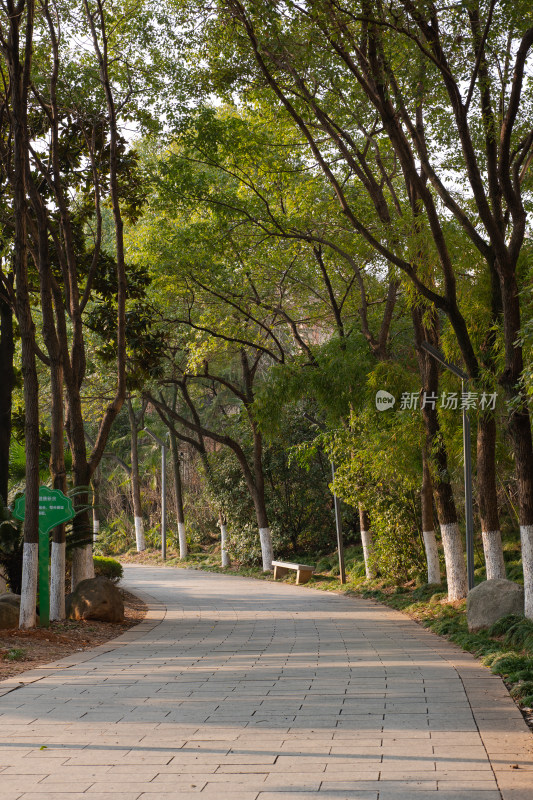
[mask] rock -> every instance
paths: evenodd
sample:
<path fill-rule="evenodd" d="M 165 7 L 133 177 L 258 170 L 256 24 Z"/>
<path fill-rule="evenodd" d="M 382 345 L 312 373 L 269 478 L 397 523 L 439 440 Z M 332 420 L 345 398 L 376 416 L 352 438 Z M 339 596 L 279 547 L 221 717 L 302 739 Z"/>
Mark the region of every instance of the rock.
<path fill-rule="evenodd" d="M 66 614 L 67 618 L 78 620 L 83 619 L 95 619 L 110 622 L 122 622 L 124 618 L 124 606 L 121 594 L 115 585 L 106 578 L 101 576 L 80 581 L 74 592 L 66 598 Z"/>
<path fill-rule="evenodd" d="M 17 594 L 7 592 L 0 595 L 0 603 L 6 602 L 20 609 L 21 596 Z"/>
<path fill-rule="evenodd" d="M 511 581 L 504 579 L 492 579 L 483 582 L 468 592 L 467 600 L 467 620 L 469 632 L 474 632 L 489 627 L 500 618 L 511 614 L 524 615 L 524 591 L 523 587 Z"/>
<path fill-rule="evenodd" d="M 20 595 L 4 594 L 0 599 L 0 629 L 6 629 L 17 628 L 19 624 L 20 604 Z"/>

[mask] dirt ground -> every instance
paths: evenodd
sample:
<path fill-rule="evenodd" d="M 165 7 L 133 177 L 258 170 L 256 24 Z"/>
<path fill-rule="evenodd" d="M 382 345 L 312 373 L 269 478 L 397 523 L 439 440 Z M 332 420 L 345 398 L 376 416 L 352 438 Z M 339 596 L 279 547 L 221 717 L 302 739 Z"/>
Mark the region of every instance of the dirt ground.
<path fill-rule="evenodd" d="M 93 620 L 53 622 L 48 629 L 40 628 L 22 631 L 18 629 L 0 630 L 0 680 L 14 676 L 43 664 L 55 661 L 76 652 L 91 648 L 117 637 L 143 620 L 147 610 L 146 606 L 139 598 L 121 589 L 124 600 L 125 610 L 125 621 L 121 623 L 110 623 Z"/>

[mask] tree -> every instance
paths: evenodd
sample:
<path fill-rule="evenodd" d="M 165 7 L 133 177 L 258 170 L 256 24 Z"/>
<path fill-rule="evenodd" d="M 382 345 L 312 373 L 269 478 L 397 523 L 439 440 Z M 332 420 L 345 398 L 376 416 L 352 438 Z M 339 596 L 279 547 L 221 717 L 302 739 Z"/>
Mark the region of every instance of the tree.
<path fill-rule="evenodd" d="M 28 129 L 28 99 L 32 62 L 34 18 L 34 0 L 21 0 L 17 3 L 7 0 L 2 5 L 3 18 L 0 30 L 0 45 L 7 69 L 4 84 L 7 88 L 3 111 L 8 114 L 12 136 L 12 148 L 5 163 L 13 194 L 14 235 L 13 240 L 13 267 L 16 289 L 15 297 L 16 313 L 21 335 L 25 410 L 26 498 L 20 620 L 20 628 L 33 628 L 36 620 L 36 601 L 38 545 L 39 438 L 39 410 L 37 373 L 35 359 L 35 327 L 33 322 L 29 292 L 27 252 L 27 205 L 26 196 L 29 134 Z"/>
<path fill-rule="evenodd" d="M 493 371 L 514 405 L 508 424 L 513 438 L 519 488 L 524 562 L 528 599 L 532 591 L 531 526 L 533 507 L 530 421 L 521 386 L 523 354 L 516 342 L 521 325 L 516 271 L 524 239 L 528 171 L 533 137 L 527 120 L 528 88 L 523 78 L 533 36 L 525 15 L 517 19 L 515 10 L 474 5 L 455 10 L 420 7 L 405 0 L 392 9 L 367 2 L 343 5 L 327 1 L 307 5 L 259 6 L 231 1 L 219 3 L 223 11 L 218 20 L 210 16 L 207 26 L 213 47 L 204 47 L 214 79 L 211 84 L 221 91 L 221 78 L 261 103 L 267 92 L 292 121 L 324 175 L 354 231 L 411 280 L 421 295 L 447 315 L 469 375 L 482 389 Z M 478 343 L 466 320 L 459 272 L 453 267 L 458 234 L 465 250 L 474 253 L 483 283 L 489 287 L 485 332 L 502 313 L 501 332 Z M 483 523 L 486 544 L 498 548 L 499 534 L 492 536 L 497 516 L 494 476 L 493 418 L 486 414 L 478 419 Z M 462 197 L 450 187 L 449 174 L 468 177 Z M 498 366 L 496 338 L 505 346 L 506 364 L 502 370 Z M 218 24 L 228 12 L 235 25 Z M 494 89 L 501 79 L 503 90 Z"/>
<path fill-rule="evenodd" d="M 275 314 L 268 330 L 284 364 L 292 360 L 283 335 L 278 340 L 274 334 L 285 326 L 294 346 L 309 366 L 316 367 L 312 336 L 336 336 L 342 352 L 355 327 L 360 329 L 372 358 L 379 362 L 396 357 L 390 347 L 389 336 L 394 313 L 407 312 L 398 302 L 400 281 L 389 269 L 381 279 L 368 276 L 377 259 L 367 245 L 354 249 L 352 234 L 314 174 L 310 174 L 304 159 L 284 146 L 290 133 L 267 115 L 250 115 L 226 108 L 215 115 L 207 109 L 156 167 L 153 182 L 157 182 L 156 225 L 140 226 L 143 251 L 157 249 L 159 259 L 166 260 L 175 247 L 167 243 L 180 235 L 187 243 L 186 269 L 192 286 L 232 305 L 233 313 L 255 325 L 254 312 Z M 450 597 L 457 598 L 466 594 L 466 575 L 455 506 L 447 474 L 445 445 L 440 437 L 437 410 L 425 411 L 431 450 L 441 454 L 435 469 L 435 485 L 450 573 L 457 577 L 450 581 Z M 209 258 L 212 237 L 227 240 L 241 265 L 235 281 L 229 277 L 231 264 L 222 271 L 216 260 L 211 273 L 203 278 L 195 256 L 198 241 L 205 241 L 204 258 Z M 186 233 L 181 232 L 172 210 L 176 205 L 197 216 L 199 203 L 201 220 L 190 224 Z M 429 551 L 435 552 L 435 535 L 432 528 L 426 531 Z M 411 302 L 416 319 L 421 318 L 416 297 Z M 438 390 L 437 371 L 433 369 L 433 385 L 426 390 Z M 424 334 L 438 345 L 438 332 Z M 370 543 L 371 531 L 363 528 L 363 538 Z M 424 381 L 425 356 L 422 352 L 420 367 Z M 245 269 L 246 280 L 243 287 L 240 269 Z M 354 314 L 354 302 L 361 303 Z M 304 325 L 310 333 L 302 335 Z M 421 320 L 417 329 L 423 334 Z M 161 243 L 163 231 L 167 241 Z"/>

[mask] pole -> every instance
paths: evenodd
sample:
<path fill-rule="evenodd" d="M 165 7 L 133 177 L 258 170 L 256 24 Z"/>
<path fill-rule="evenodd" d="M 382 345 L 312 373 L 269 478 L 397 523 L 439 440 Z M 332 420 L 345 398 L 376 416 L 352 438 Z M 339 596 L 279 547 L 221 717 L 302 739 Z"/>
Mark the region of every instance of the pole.
<path fill-rule="evenodd" d="M 340 506 L 335 490 L 333 489 L 335 515 L 338 549 L 339 568 L 340 582 L 343 586 L 346 582 L 343 540 L 341 523 Z M 334 464 L 332 461 L 331 464 L 333 482 L 335 478 L 335 471 Z"/>
<path fill-rule="evenodd" d="M 467 570 L 468 590 L 474 589 L 474 552 L 473 519 L 472 476 L 470 422 L 466 406 L 463 410 L 463 441 L 464 463 L 465 505 L 466 539 L 467 563 Z M 468 387 L 468 381 L 462 381 L 462 392 L 464 395 L 465 383 Z"/>
<path fill-rule="evenodd" d="M 163 561 L 166 561 L 166 445 L 163 444 L 161 448 L 161 462 L 162 466 L 161 468 L 162 472 L 161 477 L 161 552 Z"/>

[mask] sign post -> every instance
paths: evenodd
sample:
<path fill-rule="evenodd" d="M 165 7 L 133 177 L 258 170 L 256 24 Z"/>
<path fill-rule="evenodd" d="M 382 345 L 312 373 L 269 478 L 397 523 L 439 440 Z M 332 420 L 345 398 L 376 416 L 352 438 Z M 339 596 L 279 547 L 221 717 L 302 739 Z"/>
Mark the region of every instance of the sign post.
<path fill-rule="evenodd" d="M 39 489 L 39 605 L 40 626 L 49 628 L 49 603 L 50 589 L 49 566 L 49 532 L 59 525 L 72 519 L 75 515 L 72 501 L 59 490 L 49 488 L 43 485 Z M 13 515 L 16 519 L 24 520 L 26 500 L 25 493 L 17 498 Z"/>

